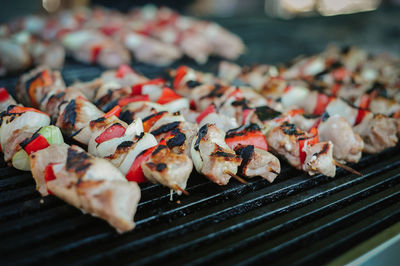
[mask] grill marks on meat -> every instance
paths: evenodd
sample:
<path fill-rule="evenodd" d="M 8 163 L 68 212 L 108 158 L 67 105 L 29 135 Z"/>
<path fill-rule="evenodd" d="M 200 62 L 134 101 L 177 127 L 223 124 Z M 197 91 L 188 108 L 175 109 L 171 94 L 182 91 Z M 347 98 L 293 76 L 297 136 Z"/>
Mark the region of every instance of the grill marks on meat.
<path fill-rule="evenodd" d="M 261 106 L 256 108 L 256 114 L 259 120 L 262 121 L 267 121 L 275 118 L 281 115 L 281 113 L 276 111 L 273 109 L 267 106 Z"/>
<path fill-rule="evenodd" d="M 159 145 L 152 153 L 147 161 L 143 161 L 141 166 L 145 176 L 149 180 L 154 183 L 159 183 L 170 188 L 174 190 L 179 194 L 181 194 L 181 191 L 177 190 L 176 185 L 183 189 L 187 188 L 186 187 L 187 181 L 191 173 L 193 166 L 191 159 L 185 154 L 177 154 L 171 151 L 167 146 L 163 145 Z"/>
<path fill-rule="evenodd" d="M 74 150 L 76 149 L 69 148 L 68 150 L 66 163 L 66 167 L 67 171 L 71 171 L 76 173 L 79 177 L 81 177 L 91 165 L 90 158 L 86 152 L 80 151 Z"/>
<path fill-rule="evenodd" d="M 67 125 L 69 124 L 69 125 L 73 127 L 75 125 L 76 117 L 76 113 L 75 108 L 76 110 L 76 104 L 75 100 L 71 100 L 67 105 L 64 110 L 63 119 L 63 123 Z"/>
<path fill-rule="evenodd" d="M 167 113 L 162 115 L 162 117 L 156 121 L 150 129 L 150 132 L 155 136 L 158 141 L 165 139 L 168 147 L 174 152 L 180 154 L 184 153 L 190 157 L 190 146 L 193 139 L 197 132 L 197 126 L 184 120 L 183 116 L 179 114 L 169 114 Z"/>
<path fill-rule="evenodd" d="M 295 124 L 290 123 L 286 121 L 281 126 L 282 129 L 285 134 L 293 136 L 304 136 L 305 134 L 305 133 L 297 128 Z"/>
<path fill-rule="evenodd" d="M 312 175 L 317 173 L 321 173 L 328 176 L 334 176 L 336 167 L 333 162 L 333 144 L 329 142 L 329 148 L 327 152 L 320 153 L 324 148 L 326 142 L 322 142 L 312 145 L 307 145 L 307 140 L 302 150 L 306 153 L 306 158 L 303 166 L 300 161 L 299 139 L 308 139 L 307 133 L 299 129 L 293 124 L 285 122 L 281 125 L 271 129 L 266 136 L 267 141 L 272 151 L 282 156 L 293 166 L 300 170 L 302 169 Z M 312 156 L 317 153 L 319 156 Z"/>
<path fill-rule="evenodd" d="M 186 139 L 186 138 L 185 134 L 180 132 L 176 129 L 175 129 L 171 131 L 171 132 L 173 136 L 172 138 L 167 140 L 167 146 L 171 149 L 175 148 L 173 147 L 178 147 L 183 145 L 185 143 Z"/>
<path fill-rule="evenodd" d="M 260 176 L 270 182 L 273 182 L 274 180 L 280 172 L 280 162 L 275 156 L 270 153 L 266 151 L 261 149 L 255 148 L 251 144 L 246 146 L 237 146 L 235 149 L 236 154 L 243 160 L 239 168 L 239 173 L 247 177 Z"/>
<path fill-rule="evenodd" d="M 133 229 L 135 225 L 133 219 L 140 196 L 140 190 L 138 186 L 135 182 L 128 182 L 122 174 L 108 161 L 90 156 L 83 150 L 76 146 L 69 147 L 65 144 L 61 146 L 51 146 L 36 153 L 33 159 L 37 162 L 41 162 L 42 167 L 47 165 L 52 162 L 59 163 L 52 168 L 56 179 L 46 182 L 47 188 L 58 197 L 78 208 L 95 216 L 100 217 L 105 220 L 113 226 L 120 232 L 128 231 Z M 54 161 L 54 157 L 59 158 Z"/>
<path fill-rule="evenodd" d="M 67 103 L 61 106 L 58 118 L 56 124 L 58 126 L 62 129 L 64 133 L 70 135 L 83 128 L 89 126 L 90 122 L 104 115 L 105 114 L 101 111 L 94 105 L 83 97 L 78 97 L 75 99 L 71 100 Z"/>
<path fill-rule="evenodd" d="M 172 123 L 165 124 L 156 129 L 150 132 L 155 136 L 157 136 L 161 134 L 164 134 L 177 128 L 181 122 L 180 121 L 176 121 L 174 122 L 170 122 Z"/>
<path fill-rule="evenodd" d="M 234 174 L 236 174 L 239 166 L 240 166 L 242 159 L 237 156 L 233 150 L 229 148 L 225 142 L 225 134 L 213 124 L 209 125 L 207 124 L 200 129 L 198 135 L 194 140 L 192 154 L 192 158 L 197 155 L 193 154 L 198 151 L 201 162 L 195 162 L 195 164 L 197 171 L 203 174 L 212 181 L 220 185 L 226 185 L 231 177 L 227 172 Z"/>
<path fill-rule="evenodd" d="M 316 173 L 321 173 L 327 176 L 334 177 L 336 173 L 336 167 L 333 163 L 333 146 L 332 142 L 328 141 L 329 142 L 322 142 L 312 145 L 308 145 L 304 147 L 306 153 L 306 157 L 305 162 L 303 168 L 306 171 L 311 175 L 318 174 Z"/>

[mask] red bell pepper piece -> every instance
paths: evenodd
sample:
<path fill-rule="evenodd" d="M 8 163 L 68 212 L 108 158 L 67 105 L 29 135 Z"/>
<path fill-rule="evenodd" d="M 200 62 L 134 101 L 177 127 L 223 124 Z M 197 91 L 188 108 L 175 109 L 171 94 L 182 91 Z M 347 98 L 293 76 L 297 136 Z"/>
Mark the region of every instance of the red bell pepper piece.
<path fill-rule="evenodd" d="M 142 93 L 142 88 L 147 85 L 161 85 L 165 84 L 165 80 L 161 78 L 157 78 L 141 83 L 137 84 L 132 86 L 132 95 L 141 95 Z"/>
<path fill-rule="evenodd" d="M 335 83 L 332 87 L 331 92 L 332 96 L 337 96 L 338 93 L 341 87 L 341 84 L 337 83 Z"/>
<path fill-rule="evenodd" d="M 116 78 L 123 78 L 126 74 L 133 73 L 134 73 L 133 69 L 128 65 L 124 64 L 120 66 L 119 67 L 116 72 L 115 75 Z"/>
<path fill-rule="evenodd" d="M 313 112 L 314 115 L 321 115 L 325 110 L 331 99 L 329 96 L 318 92 L 316 105 Z"/>
<path fill-rule="evenodd" d="M 144 132 L 148 132 L 153 125 L 161 118 L 168 113 L 165 111 L 163 111 L 149 116 L 143 119 L 143 126 Z"/>
<path fill-rule="evenodd" d="M 20 106 L 16 106 L 12 108 L 9 112 L 9 113 L 20 114 L 18 113 L 31 112 L 35 112 L 47 115 L 48 117 L 49 115 L 49 114 L 42 112 L 34 108 Z"/>
<path fill-rule="evenodd" d="M 50 146 L 46 138 L 39 134 L 27 144 L 25 145 L 24 150 L 28 153 L 26 154 L 30 154 L 39 150 L 41 150 Z"/>
<path fill-rule="evenodd" d="M 396 118 L 400 118 L 400 110 L 398 110 L 394 112 L 391 117 Z"/>
<path fill-rule="evenodd" d="M 216 113 L 217 112 L 216 108 L 214 104 L 212 104 L 205 109 L 196 117 L 196 121 L 198 124 L 207 116 L 212 113 Z"/>
<path fill-rule="evenodd" d="M 121 112 L 121 107 L 118 105 L 115 106 L 103 116 L 106 118 L 108 118 L 114 115 L 117 117 L 119 117 L 119 116 Z"/>
<path fill-rule="evenodd" d="M 240 144 L 243 145 L 252 145 L 256 148 L 262 149 L 268 151 L 268 145 L 264 135 L 263 135 L 261 131 L 257 130 L 258 131 L 250 131 L 244 132 L 240 132 L 237 134 L 233 134 L 229 136 L 227 135 L 225 139 L 226 144 L 232 149 L 233 149 Z"/>
<path fill-rule="evenodd" d="M 191 100 L 190 101 L 190 109 L 192 110 L 196 110 L 196 103 L 193 99 Z"/>
<path fill-rule="evenodd" d="M 182 80 L 187 73 L 189 69 L 187 66 L 181 66 L 177 68 L 175 77 L 173 83 L 173 88 L 176 89 L 178 88 Z"/>
<path fill-rule="evenodd" d="M 358 108 L 358 112 L 356 118 L 354 126 L 355 124 L 355 126 L 361 123 L 364 118 L 369 111 L 366 110 L 361 108 Z"/>
<path fill-rule="evenodd" d="M 371 101 L 371 96 L 367 94 L 365 94 L 361 96 L 359 107 L 364 109 L 368 109 Z"/>
<path fill-rule="evenodd" d="M 236 100 L 242 99 L 244 98 L 242 92 L 239 88 L 236 88 L 234 91 L 229 94 L 227 98 L 234 97 L 235 97 Z"/>
<path fill-rule="evenodd" d="M 303 149 L 307 141 L 307 144 L 312 146 L 313 145 L 319 142 L 318 132 L 317 128 L 314 127 L 310 129 L 310 134 L 313 136 L 306 138 L 304 138 L 302 137 L 298 139 L 299 145 L 299 153 L 300 161 L 301 165 L 303 165 L 305 161 L 306 157 L 306 152 L 303 151 Z"/>
<path fill-rule="evenodd" d="M 28 93 L 30 100 L 33 106 L 37 106 L 36 96 L 35 93 L 37 88 L 40 87 L 45 87 L 50 85 L 53 84 L 53 80 L 50 74 L 47 70 L 44 70 L 40 75 L 29 84 Z"/>
<path fill-rule="evenodd" d="M 150 148 L 145 151 L 137 156 L 131 166 L 127 174 L 126 175 L 126 179 L 129 181 L 134 181 L 138 183 L 142 183 L 148 181 L 146 177 L 144 175 L 141 165 L 143 161 L 147 161 L 151 155 L 151 154 L 157 146 Z"/>
<path fill-rule="evenodd" d="M 4 88 L 0 88 L 0 102 L 2 102 L 8 100 L 10 97 L 8 91 Z"/>
<path fill-rule="evenodd" d="M 44 177 L 45 183 L 56 179 L 56 177 L 53 170 L 53 165 L 55 165 L 59 163 L 51 163 L 47 165 L 44 170 Z M 47 188 L 48 193 L 50 194 L 54 194 L 54 193 Z"/>
<path fill-rule="evenodd" d="M 114 138 L 122 137 L 124 134 L 126 130 L 126 128 L 119 124 L 115 124 L 111 126 L 110 126 L 95 139 L 95 142 L 99 144 L 103 142 L 107 141 Z"/>
<path fill-rule="evenodd" d="M 131 166 L 127 174 L 126 175 L 126 179 L 129 181 L 134 181 L 138 183 L 142 183 L 148 181 L 146 177 L 145 177 L 141 166 L 143 162 L 148 160 L 152 153 L 158 146 L 162 145 L 166 145 L 166 143 L 165 139 L 162 139 L 159 143 L 159 144 L 146 150 L 137 156 Z"/>
<path fill-rule="evenodd" d="M 93 45 L 91 48 L 90 62 L 93 63 L 95 63 L 102 49 L 102 46 L 100 45 Z"/>
<path fill-rule="evenodd" d="M 144 101 L 150 101 L 150 100 L 148 95 L 135 95 L 137 96 L 123 98 L 118 101 L 118 105 L 121 106 L 121 107 L 133 102 Z"/>
<path fill-rule="evenodd" d="M 304 114 L 304 109 L 300 108 L 301 109 L 293 109 L 287 112 L 287 115 L 292 117 L 299 114 L 301 115 Z"/>
<path fill-rule="evenodd" d="M 289 85 L 285 87 L 283 91 L 283 93 L 286 93 L 290 91 L 292 87 Z"/>
<path fill-rule="evenodd" d="M 164 87 L 162 90 L 161 96 L 160 97 L 157 101 L 157 103 L 161 104 L 165 104 L 178 99 L 182 98 L 182 96 L 181 96 L 171 89 L 167 87 Z"/>

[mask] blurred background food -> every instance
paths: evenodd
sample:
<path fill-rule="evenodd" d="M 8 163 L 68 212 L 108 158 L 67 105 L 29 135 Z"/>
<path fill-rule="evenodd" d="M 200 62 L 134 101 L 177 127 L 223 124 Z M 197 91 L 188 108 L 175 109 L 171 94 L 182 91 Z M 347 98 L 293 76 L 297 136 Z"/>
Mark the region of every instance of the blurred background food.
<path fill-rule="evenodd" d="M 266 14 L 272 17 L 278 17 L 287 19 L 299 16 L 315 16 L 319 15 L 326 16 L 355 13 L 375 10 L 380 6 L 400 6 L 400 0 L 250 0 L 246 1 L 234 0 L 175 0 L 167 1 L 159 0 L 149 1 L 153 4 L 167 6 L 190 15 L 201 16 L 215 16 L 222 17 L 242 15 L 257 15 Z M 0 10 L 0 22 L 4 22 L 17 16 L 25 15 L 33 13 L 57 12 L 61 9 L 93 5 L 99 5 L 115 9 L 122 11 L 126 11 L 135 6 L 142 6 L 150 2 L 146 0 L 137 0 L 133 1 L 125 0 L 116 1 L 100 0 L 36 0 L 32 1 L 16 0 L 3 0 L 2 10 Z"/>
<path fill-rule="evenodd" d="M 241 38 L 246 46 L 245 54 L 237 58 L 236 54 L 241 54 L 241 48 L 235 55 L 227 58 L 242 64 L 286 62 L 300 54 L 310 54 L 322 51 L 328 44 L 347 45 L 355 45 L 367 49 L 372 52 L 386 52 L 398 54 L 398 40 L 400 36 L 400 27 L 398 20 L 400 13 L 400 0 L 254 0 L 245 1 L 235 0 L 177 0 L 169 1 L 155 0 L 150 3 L 159 6 L 168 6 L 182 14 L 216 22 Z M 3 0 L 4 5 L 0 11 L 0 22 L 4 23 L 14 19 L 32 14 L 47 15 L 58 18 L 66 10 L 81 7 L 93 7 L 100 6 L 113 10 L 117 10 L 126 13 L 136 7 L 142 7 L 150 2 L 146 0 L 129 1 L 125 0 L 114 1 L 100 0 L 37 0 L 33 1 L 15 0 Z M 204 63 L 210 59 L 192 51 L 182 52 L 193 59 L 189 64 Z M 161 60 L 162 65 L 167 65 L 181 57 L 176 50 L 170 47 L 169 57 Z M 138 61 L 154 64 L 154 58 L 135 56 Z M 37 61 L 43 60 L 41 56 L 36 56 Z M 165 50 L 165 46 L 157 49 Z M 212 51 L 211 55 L 219 54 Z M 212 55 L 210 60 L 216 60 Z M 198 44 L 197 40 L 192 43 Z M 63 53 L 59 52 L 60 58 Z"/>

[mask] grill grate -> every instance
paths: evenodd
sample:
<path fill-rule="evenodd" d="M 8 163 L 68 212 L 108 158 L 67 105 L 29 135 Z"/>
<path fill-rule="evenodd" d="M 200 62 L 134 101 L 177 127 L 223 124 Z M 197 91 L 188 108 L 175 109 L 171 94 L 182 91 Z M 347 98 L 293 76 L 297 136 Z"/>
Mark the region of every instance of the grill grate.
<path fill-rule="evenodd" d="M 339 169 L 335 178 L 318 175 L 311 177 L 282 163 L 282 172 L 272 185 L 260 178 L 250 179 L 248 187 L 233 180 L 226 186 L 220 187 L 197 175 L 193 175 L 188 182 L 189 197 L 176 197 L 174 202 L 169 201 L 169 190 L 158 185 L 142 184 L 142 196 L 135 219 L 138 225 L 134 231 L 120 236 L 104 222 L 86 215 L 51 195 L 42 199 L 36 191 L 31 175 L 6 166 L 4 162 L 0 162 L 0 256 L 2 264 L 66 264 L 83 265 L 99 263 L 176 264 L 191 263 L 196 265 L 214 263 L 224 264 L 241 263 L 249 264 L 267 260 L 272 264 L 287 264 L 295 261 L 301 264 L 322 263 L 327 262 L 359 243 L 400 220 L 400 147 L 398 146 L 377 155 L 365 155 L 359 164 L 351 166 L 365 174 L 359 177 Z M 264 53 L 262 48 L 263 32 L 269 28 L 279 38 L 288 41 L 288 46 L 274 44 L 277 40 L 270 42 L 271 47 L 283 49 L 273 55 L 282 57 L 300 37 L 283 36 L 288 22 L 261 19 L 245 20 L 235 20 L 223 19 L 224 23 L 243 36 L 254 53 L 240 60 L 262 62 L 271 58 L 253 58 Z M 99 75 L 103 70 L 94 66 L 83 66 L 69 60 L 63 71 L 66 81 L 70 83 L 77 79 L 88 80 Z M 151 77 L 159 75 L 162 69 L 135 63 L 134 68 Z M 352 19 L 344 16 L 340 23 L 336 20 L 328 19 L 327 25 L 332 28 L 347 25 Z M 0 81 L 0 85 L 12 91 L 17 78 L 9 77 Z M 215 70 L 217 62 L 214 57 L 202 70 Z M 377 15 L 368 15 L 372 24 L 385 12 Z M 322 49 L 325 44 L 314 44 L 315 52 Z M 282 30 L 278 33 L 270 27 L 277 24 Z M 190 60 L 184 59 L 178 63 L 193 65 Z M 306 24 L 314 25 L 317 19 L 309 19 Z M 246 31 L 248 25 L 253 25 L 251 32 Z M 385 16 L 385 21 L 389 23 L 390 15 Z M 286 28 L 288 35 L 295 30 Z M 295 53 L 308 51 L 304 49 Z"/>
<path fill-rule="evenodd" d="M 225 187 L 219 187 L 196 175 L 191 178 L 188 188 L 190 197 L 180 197 L 181 203 L 168 201 L 168 190 L 158 185 L 144 185 L 143 196 L 138 209 L 136 231 L 120 236 L 102 221 L 83 214 L 52 196 L 44 198 L 42 202 L 29 175 L 3 166 L 2 172 L 10 175 L 1 179 L 0 218 L 0 247 L 2 258 L 15 263 L 45 262 L 50 264 L 62 261 L 66 263 L 85 264 L 104 262 L 128 262 L 147 263 L 164 262 L 204 264 L 211 262 L 255 262 L 266 259 L 271 262 L 288 263 L 294 259 L 306 262 L 325 262 L 400 219 L 400 155 L 398 146 L 379 155 L 368 155 L 355 167 L 365 175 L 357 177 L 340 170 L 334 179 L 320 175 L 309 177 L 285 165 L 279 179 L 273 185 L 257 178 L 250 181 L 250 185 L 246 186 L 234 181 Z"/>

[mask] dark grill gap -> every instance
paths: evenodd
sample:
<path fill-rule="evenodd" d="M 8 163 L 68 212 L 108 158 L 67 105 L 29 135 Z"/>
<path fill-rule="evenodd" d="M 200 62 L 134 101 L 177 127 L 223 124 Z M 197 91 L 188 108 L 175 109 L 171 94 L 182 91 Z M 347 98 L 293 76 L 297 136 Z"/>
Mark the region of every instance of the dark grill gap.
<path fill-rule="evenodd" d="M 248 187 L 234 181 L 223 188 L 207 181 L 204 177 L 195 175 L 189 180 L 188 191 L 192 194 L 187 197 L 179 197 L 181 204 L 168 201 L 168 190 L 158 185 L 148 184 L 142 186 L 142 197 L 136 217 L 137 227 L 133 232 L 120 236 L 103 221 L 83 214 L 74 208 L 51 196 L 42 199 L 35 190 L 35 186 L 30 174 L 20 172 L 0 162 L 0 260 L 3 264 L 75 264 L 126 263 L 149 264 L 153 263 L 174 264 L 190 263 L 200 265 L 213 263 L 224 264 L 240 263 L 247 264 L 268 260 L 269 264 L 287 264 L 296 261 L 302 264 L 321 264 L 345 252 L 352 247 L 400 220 L 400 146 L 376 155 L 365 155 L 359 164 L 351 166 L 365 174 L 360 177 L 339 170 L 335 179 L 319 175 L 310 177 L 283 164 L 282 173 L 273 185 L 259 178 L 250 179 Z M 260 61 L 259 53 L 265 54 L 265 49 L 260 49 L 260 43 L 267 41 L 264 32 L 268 30 L 273 32 L 280 28 L 277 39 L 271 40 L 274 47 L 285 47 L 291 51 L 272 53 L 281 60 L 286 60 L 282 55 L 291 56 L 297 50 L 290 46 L 281 46 L 282 42 L 288 43 L 281 29 L 287 27 L 286 22 L 280 22 L 280 27 L 264 24 L 259 20 L 231 21 L 226 19 L 225 24 L 230 22 L 234 30 L 246 39 L 252 53 L 241 61 Z M 68 83 L 78 80 L 89 80 L 99 75 L 104 70 L 93 66 L 85 66 L 69 61 L 62 72 Z M 163 69 L 136 64 L 135 69 L 151 77 L 159 76 Z M 303 46 L 320 50 L 326 45 L 312 38 L 307 44 L 301 35 Z M 0 85 L 12 90 L 16 80 L 15 76 L 0 80 Z M 213 59 L 202 70 L 216 70 L 217 59 Z M 343 17 L 343 25 L 351 24 L 351 19 Z M 185 60 L 173 66 L 193 63 Z M 309 27 L 315 27 L 314 20 L 310 20 Z M 251 32 L 246 29 L 249 24 L 253 27 Z M 383 38 L 374 38 L 380 42 L 385 43 Z M 336 37 L 327 37 L 326 42 Z"/>

